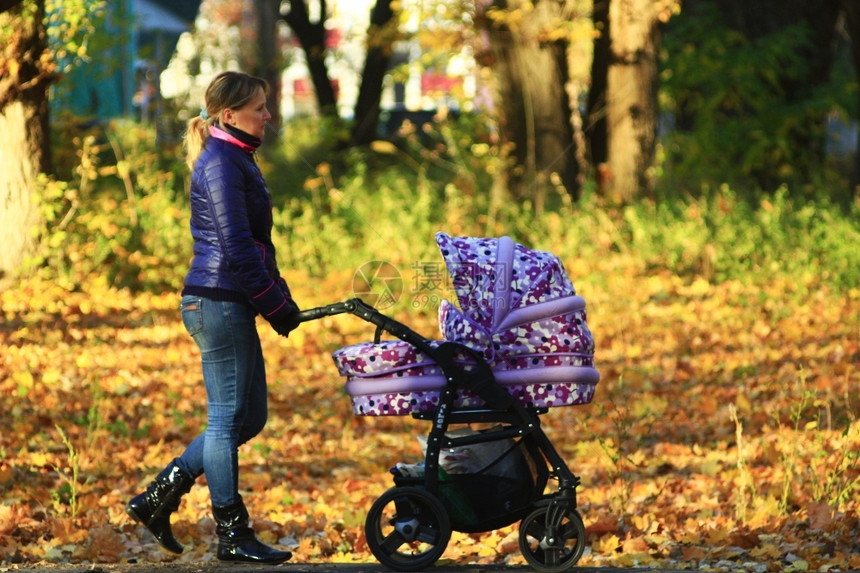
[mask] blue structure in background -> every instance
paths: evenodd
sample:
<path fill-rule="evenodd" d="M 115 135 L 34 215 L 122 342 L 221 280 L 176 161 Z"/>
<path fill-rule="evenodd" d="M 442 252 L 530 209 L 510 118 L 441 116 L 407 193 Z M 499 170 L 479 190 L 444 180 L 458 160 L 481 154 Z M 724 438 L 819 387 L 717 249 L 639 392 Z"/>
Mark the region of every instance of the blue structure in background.
<path fill-rule="evenodd" d="M 202 0 L 112 0 L 107 2 L 104 29 L 99 31 L 105 48 L 89 54 L 89 61 L 74 68 L 56 87 L 51 112 L 56 115 L 66 111 L 78 117 L 99 121 L 120 117 L 131 117 L 145 121 L 154 119 L 160 96 L 159 75 L 168 64 L 181 34 L 192 29 Z"/>

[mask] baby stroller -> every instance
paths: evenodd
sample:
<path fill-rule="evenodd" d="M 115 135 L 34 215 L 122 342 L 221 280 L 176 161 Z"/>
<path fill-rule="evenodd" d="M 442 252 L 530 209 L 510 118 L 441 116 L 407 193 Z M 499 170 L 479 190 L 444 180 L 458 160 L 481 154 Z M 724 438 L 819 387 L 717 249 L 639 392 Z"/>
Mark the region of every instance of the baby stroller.
<path fill-rule="evenodd" d="M 444 299 L 438 309 L 442 340 L 431 341 L 357 298 L 301 312 L 302 322 L 347 312 L 377 326 L 374 341 L 343 347 L 332 354 L 357 416 L 408 415 L 431 423 L 422 464 L 399 464 L 392 469 L 394 486 L 377 498 L 366 516 L 365 530 L 368 547 L 380 563 L 396 571 L 421 571 L 433 565 L 443 554 L 454 530 L 467 533 L 495 530 L 520 520 L 518 547 L 528 563 L 539 572 L 564 572 L 579 560 L 585 547 L 585 527 L 577 510 L 576 489 L 581 481 L 569 469 L 540 426 L 540 416 L 553 407 L 590 403 L 600 375 L 593 365 L 594 341 L 586 323 L 585 301 L 577 294 L 559 259 L 550 253 L 528 249 L 508 237 L 490 238 L 453 237 L 440 232 L 435 237 L 446 264 L 460 307 Z M 557 480 L 558 486 L 547 493 L 548 480 Z M 382 341 L 382 332 L 395 339 Z"/>

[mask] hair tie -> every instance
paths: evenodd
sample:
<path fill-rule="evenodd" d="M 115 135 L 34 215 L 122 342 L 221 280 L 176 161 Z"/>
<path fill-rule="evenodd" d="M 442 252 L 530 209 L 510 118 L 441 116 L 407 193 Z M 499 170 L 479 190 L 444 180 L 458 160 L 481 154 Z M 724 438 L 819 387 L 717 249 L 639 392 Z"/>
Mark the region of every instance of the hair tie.
<path fill-rule="evenodd" d="M 207 120 L 211 117 L 205 107 L 202 107 L 199 115 L 203 120 Z"/>

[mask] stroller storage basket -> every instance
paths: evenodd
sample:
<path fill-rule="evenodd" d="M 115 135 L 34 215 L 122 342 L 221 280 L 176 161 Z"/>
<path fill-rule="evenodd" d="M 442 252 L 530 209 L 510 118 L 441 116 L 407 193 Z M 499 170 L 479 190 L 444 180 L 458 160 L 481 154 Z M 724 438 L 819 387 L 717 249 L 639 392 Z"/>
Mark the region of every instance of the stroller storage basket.
<path fill-rule="evenodd" d="M 541 496 L 547 481 L 547 474 L 544 462 L 536 463 L 532 456 L 539 455 L 532 444 L 523 439 L 508 448 L 500 457 L 476 473 L 448 474 L 441 472 L 437 495 L 448 514 L 453 530 L 467 533 L 488 531 L 506 526 L 519 520 L 532 510 L 534 502 Z M 425 477 L 403 477 L 393 470 L 395 486 L 424 487 Z"/>

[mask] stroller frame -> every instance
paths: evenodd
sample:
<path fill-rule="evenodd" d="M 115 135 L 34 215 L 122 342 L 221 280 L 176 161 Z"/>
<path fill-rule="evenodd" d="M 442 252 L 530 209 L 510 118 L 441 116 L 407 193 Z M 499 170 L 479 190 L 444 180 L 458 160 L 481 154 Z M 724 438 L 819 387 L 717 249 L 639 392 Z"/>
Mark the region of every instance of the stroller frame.
<path fill-rule="evenodd" d="M 522 440 L 536 465 L 535 498 L 527 505 L 478 525 L 478 529 L 458 528 L 462 532 L 485 532 L 522 520 L 519 533 L 519 549 L 528 563 L 540 573 L 559 573 L 575 565 L 585 549 L 585 529 L 577 507 L 576 492 L 581 480 L 568 467 L 541 427 L 539 416 L 547 412 L 548 408 L 526 407 L 496 382 L 490 367 L 479 353 L 461 344 L 447 341 L 435 347 L 424 337 L 399 321 L 385 315 L 357 297 L 346 301 L 309 309 L 299 313 L 299 321 L 304 322 L 341 314 L 352 314 L 376 326 L 374 342 L 379 344 L 383 331 L 402 340 L 427 354 L 442 370 L 446 380 L 434 412 L 412 412 L 413 418 L 433 422 L 427 440 L 423 477 L 395 478 L 395 485 L 376 501 L 366 517 L 366 535 L 369 549 L 381 563 L 396 571 L 420 571 L 432 565 L 443 555 L 453 529 L 448 513 L 438 496 L 440 487 L 440 454 L 443 450 L 492 441 L 512 439 Z M 500 424 L 477 435 L 449 436 L 446 432 L 451 424 L 483 423 Z M 457 389 L 467 389 L 484 401 L 485 407 L 457 409 L 453 406 Z M 454 359 L 455 353 L 465 353 L 475 360 L 476 370 L 465 371 Z M 549 478 L 558 480 L 558 490 L 548 494 L 544 491 Z M 388 519 L 383 513 L 390 502 L 394 504 L 395 514 Z"/>

